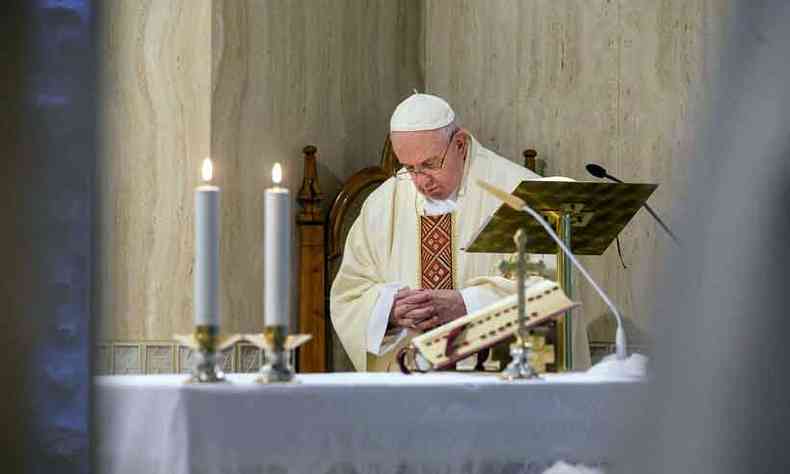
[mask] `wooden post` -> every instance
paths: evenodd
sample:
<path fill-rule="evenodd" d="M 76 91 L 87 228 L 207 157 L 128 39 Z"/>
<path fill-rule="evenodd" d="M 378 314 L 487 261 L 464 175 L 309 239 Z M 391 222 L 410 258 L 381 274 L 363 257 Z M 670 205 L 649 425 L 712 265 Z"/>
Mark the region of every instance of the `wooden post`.
<path fill-rule="evenodd" d="M 327 372 L 326 320 L 324 295 L 325 279 L 325 242 L 324 238 L 325 222 L 320 209 L 320 203 L 324 196 L 320 192 L 316 169 L 317 147 L 310 145 L 303 149 L 305 161 L 303 182 L 297 198 L 303 209 L 297 216 L 297 225 L 299 240 L 300 270 L 299 279 L 299 332 L 313 335 L 313 339 L 299 349 L 298 360 L 298 372 Z"/>
<path fill-rule="evenodd" d="M 523 155 L 525 160 L 523 165 L 530 170 L 537 173 L 538 172 L 537 163 L 537 151 L 533 149 L 527 149 L 523 151 Z"/>

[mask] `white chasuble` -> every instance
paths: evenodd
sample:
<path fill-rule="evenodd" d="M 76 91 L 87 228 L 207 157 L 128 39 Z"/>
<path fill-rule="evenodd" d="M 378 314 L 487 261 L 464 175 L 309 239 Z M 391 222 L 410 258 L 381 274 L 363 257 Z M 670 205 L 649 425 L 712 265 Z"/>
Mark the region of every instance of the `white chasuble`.
<path fill-rule="evenodd" d="M 419 193 L 411 180 L 388 179 L 368 197 L 347 237 L 341 266 L 331 288 L 330 299 L 330 316 L 337 334 L 357 371 L 376 371 L 397 370 L 396 353 L 418 332 L 399 328 L 386 330 L 386 320 L 395 294 L 399 288 L 452 288 L 460 291 L 470 313 L 516 291 L 516 283 L 499 275 L 498 264 L 510 254 L 484 254 L 463 252 L 460 246 L 465 245 L 501 203 L 474 183 L 480 178 L 510 192 L 523 180 L 541 178 L 534 173 L 482 147 L 471 136 L 464 167 L 464 176 L 453 204 L 439 213 L 429 211 L 435 204 Z M 573 353 L 582 366 L 589 361 L 585 324 L 577 324 L 580 330 L 574 330 L 574 346 L 582 349 Z"/>

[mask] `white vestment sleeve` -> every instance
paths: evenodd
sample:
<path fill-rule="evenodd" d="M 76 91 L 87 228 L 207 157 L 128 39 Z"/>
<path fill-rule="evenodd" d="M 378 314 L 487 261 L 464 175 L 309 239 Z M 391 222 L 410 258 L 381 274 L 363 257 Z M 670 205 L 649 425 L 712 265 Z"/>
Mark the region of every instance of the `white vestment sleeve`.
<path fill-rule="evenodd" d="M 403 328 L 392 330 L 387 334 L 387 327 L 392 306 L 394 301 L 394 297 L 398 290 L 406 286 L 400 283 L 390 283 L 379 286 L 379 291 L 378 298 L 372 314 L 368 322 L 367 335 L 367 351 L 375 355 L 380 356 L 388 352 L 397 345 L 400 340 L 407 335 L 407 330 Z"/>

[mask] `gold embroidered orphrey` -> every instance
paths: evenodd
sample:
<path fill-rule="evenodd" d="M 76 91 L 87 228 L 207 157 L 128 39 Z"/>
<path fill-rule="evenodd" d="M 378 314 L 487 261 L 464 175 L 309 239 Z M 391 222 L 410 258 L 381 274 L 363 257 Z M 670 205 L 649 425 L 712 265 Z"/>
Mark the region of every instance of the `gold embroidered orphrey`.
<path fill-rule="evenodd" d="M 424 289 L 454 289 L 454 269 L 453 222 L 453 213 L 431 216 L 424 215 L 420 217 L 420 287 Z"/>

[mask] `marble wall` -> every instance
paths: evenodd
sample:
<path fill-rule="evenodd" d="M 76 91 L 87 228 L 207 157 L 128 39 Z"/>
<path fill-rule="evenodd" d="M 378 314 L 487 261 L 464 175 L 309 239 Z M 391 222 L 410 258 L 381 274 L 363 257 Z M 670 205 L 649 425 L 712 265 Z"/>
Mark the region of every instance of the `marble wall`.
<path fill-rule="evenodd" d="M 524 148 L 534 147 L 548 163 L 548 173 L 586 179 L 583 164 L 597 161 L 625 180 L 661 183 L 650 203 L 672 224 L 678 215 L 687 184 L 685 166 L 695 150 L 694 134 L 726 12 L 724 0 L 502 0 L 495 2 L 468 0 L 298 0 L 122 0 L 104 3 L 100 26 L 100 59 L 99 240 L 98 297 L 102 340 L 165 341 L 172 333 L 190 331 L 192 315 L 192 193 L 200 160 L 210 154 L 216 163 L 217 180 L 222 189 L 222 309 L 225 327 L 231 331 L 251 331 L 260 327 L 263 256 L 261 251 L 262 189 L 269 185 L 272 163 L 283 162 L 286 185 L 295 193 L 301 180 L 301 148 L 308 143 L 319 147 L 319 179 L 328 198 L 351 173 L 377 162 L 392 108 L 415 87 L 444 96 L 455 106 L 460 120 L 489 148 L 517 160 Z M 586 262 L 630 318 L 634 334 L 645 333 L 663 254 L 670 242 L 642 211 L 621 236 L 627 269 L 621 268 L 614 248 Z M 602 304 L 585 284 L 581 295 L 593 340 L 611 341 L 612 329 Z"/>
<path fill-rule="evenodd" d="M 486 146 L 518 161 L 524 148 L 535 148 L 547 164 L 547 173 L 588 180 L 583 164 L 597 162 L 625 181 L 660 183 L 649 203 L 672 225 L 683 211 L 683 199 L 688 186 L 686 164 L 695 152 L 695 128 L 701 121 L 705 92 L 716 58 L 726 13 L 725 0 L 502 0 L 497 2 L 434 0 L 425 3 L 425 73 L 427 90 L 447 98 L 455 107 L 460 120 Z M 600 257 L 584 258 L 593 275 L 602 283 L 630 321 L 632 340 L 645 340 L 656 285 L 660 284 L 662 255 L 672 243 L 646 212 L 641 211 L 620 236 L 627 270 L 621 267 L 614 244 Z M 601 301 L 589 286 L 583 283 L 581 296 L 592 341 L 613 341 L 613 326 Z"/>
<path fill-rule="evenodd" d="M 333 197 L 342 182 L 360 168 L 376 164 L 388 127 L 389 114 L 400 99 L 424 84 L 421 68 L 422 9 L 410 0 L 287 1 L 283 0 L 123 0 L 105 3 L 100 29 L 101 99 L 100 170 L 98 176 L 101 253 L 97 302 L 102 316 L 100 339 L 107 341 L 165 341 L 175 332 L 189 332 L 192 319 L 193 189 L 197 182 L 199 161 L 210 154 L 214 161 L 218 184 L 222 187 L 222 323 L 230 332 L 260 330 L 262 314 L 262 190 L 270 184 L 271 166 L 283 162 L 285 182 L 295 195 L 302 181 L 302 148 L 309 143 L 318 146 L 321 187 L 328 197 Z"/>
<path fill-rule="evenodd" d="M 124 0 L 102 3 L 99 30 L 100 99 L 99 104 L 99 169 L 97 180 L 99 196 L 99 256 L 97 306 L 101 319 L 100 339 L 167 339 L 175 332 L 189 332 L 192 314 L 193 190 L 199 179 L 199 164 L 210 152 L 211 21 L 211 0 Z"/>
<path fill-rule="evenodd" d="M 230 330 L 249 331 L 260 328 L 262 315 L 261 283 L 265 263 L 261 250 L 262 222 L 262 189 L 270 184 L 271 166 L 276 162 L 283 163 L 285 181 L 294 196 L 300 187 L 303 169 L 302 149 L 307 143 L 319 147 L 318 178 L 326 195 L 333 198 L 344 179 L 365 166 L 376 165 L 388 128 L 389 113 L 402 97 L 422 84 L 417 51 L 421 29 L 419 9 L 411 9 L 409 0 L 387 1 L 242 1 L 214 1 L 211 153 L 224 173 L 221 179 L 223 190 L 223 307 Z M 295 322 L 296 301 L 291 308 Z"/>

